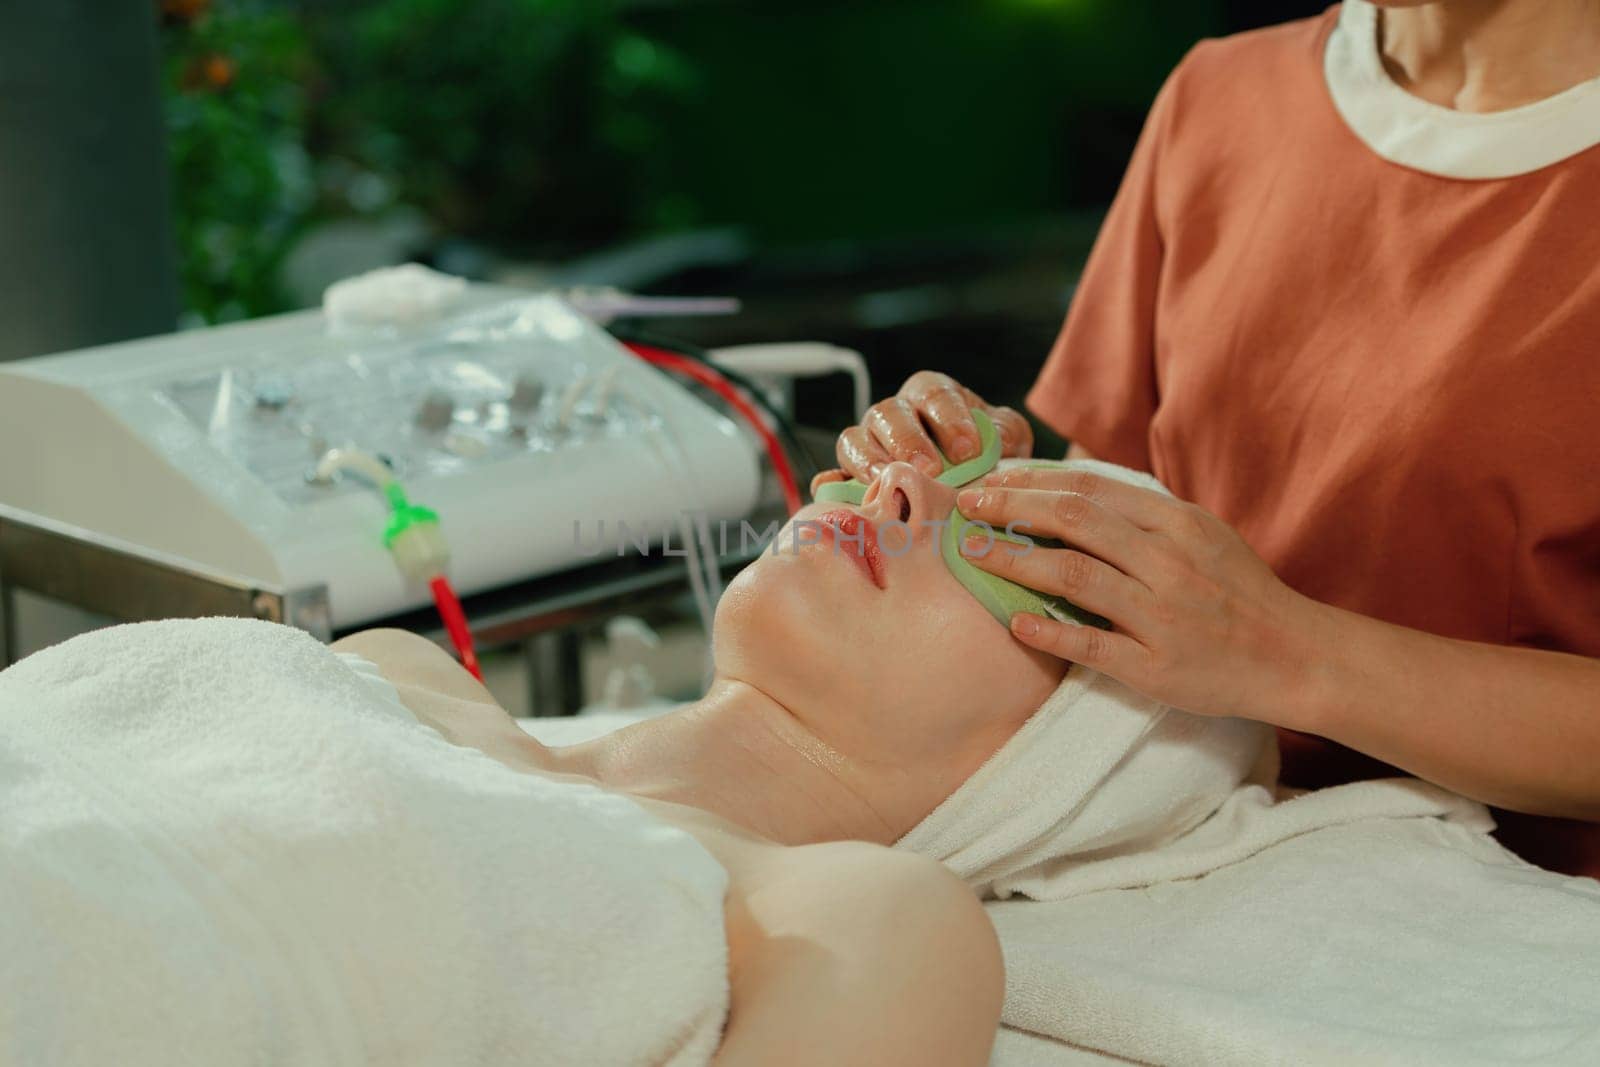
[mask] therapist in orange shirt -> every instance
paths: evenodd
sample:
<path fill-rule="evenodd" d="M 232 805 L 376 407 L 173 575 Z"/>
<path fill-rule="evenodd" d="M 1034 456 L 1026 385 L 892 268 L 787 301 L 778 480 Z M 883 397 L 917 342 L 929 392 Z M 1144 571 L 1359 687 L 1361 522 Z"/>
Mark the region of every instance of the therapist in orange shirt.
<path fill-rule="evenodd" d="M 1524 857 L 1559 870 L 1600 876 L 1600 558 L 1600 3 L 1595 0 L 1453 0 L 1416 4 L 1347 1 L 1320 17 L 1197 45 L 1163 86 L 1028 407 L 1086 455 L 1153 472 L 1186 504 L 1084 473 L 1009 473 L 961 494 L 962 512 L 998 526 L 1021 519 L 1070 548 L 982 555 L 978 565 L 1098 611 L 1116 624 L 1110 633 L 1021 614 L 1011 621 L 1016 640 L 1100 670 L 1178 708 L 1259 718 L 1281 728 L 1286 783 L 1313 786 L 1401 769 L 1504 809 L 1502 835 Z M 864 479 L 895 459 L 938 471 L 934 442 L 956 459 L 977 451 L 968 408 L 984 402 L 946 376 L 923 371 L 839 439 L 843 470 Z M 1012 456 L 1029 454 L 1032 434 L 1017 412 L 990 406 Z"/>

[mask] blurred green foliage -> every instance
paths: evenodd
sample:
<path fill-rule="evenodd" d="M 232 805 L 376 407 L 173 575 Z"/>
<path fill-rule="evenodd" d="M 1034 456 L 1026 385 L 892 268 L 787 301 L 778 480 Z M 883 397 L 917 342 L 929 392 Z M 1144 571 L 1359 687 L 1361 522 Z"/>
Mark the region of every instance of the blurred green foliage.
<path fill-rule="evenodd" d="M 649 164 L 667 105 L 690 78 L 686 67 L 654 43 L 621 25 L 614 0 L 368 0 L 344 4 L 259 0 L 184 0 L 166 5 L 165 33 L 167 109 L 185 300 L 191 317 L 212 322 L 285 310 L 282 263 L 304 231 L 323 219 L 380 214 L 400 205 L 421 210 L 442 233 L 478 239 L 521 252 L 551 254 L 617 239 L 661 222 Z"/>
<path fill-rule="evenodd" d="M 164 34 L 164 74 L 168 136 L 185 315 L 207 322 L 226 321 L 285 309 L 288 299 L 282 283 L 282 263 L 311 220 L 314 199 L 304 145 L 310 53 L 298 22 L 290 13 L 251 4 L 221 4 L 193 19 L 169 15 Z"/>
<path fill-rule="evenodd" d="M 395 200 L 421 208 L 449 233 L 540 251 L 615 239 L 649 224 L 652 196 L 647 164 L 675 94 L 691 80 L 686 65 L 622 24 L 615 1 L 588 0 L 378 0 L 344 13 L 306 15 L 323 61 L 314 144 L 319 155 L 342 157 L 392 180 Z"/>

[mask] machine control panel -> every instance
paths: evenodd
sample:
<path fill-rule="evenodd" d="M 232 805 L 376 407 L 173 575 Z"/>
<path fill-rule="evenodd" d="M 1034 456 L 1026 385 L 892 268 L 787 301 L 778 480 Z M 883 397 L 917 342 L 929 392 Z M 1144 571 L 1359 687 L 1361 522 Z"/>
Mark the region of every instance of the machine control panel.
<path fill-rule="evenodd" d="M 0 365 L 0 454 L 30 455 L 31 464 L 0 464 L 0 504 L 245 579 L 287 589 L 325 585 L 335 626 L 350 625 L 428 603 L 428 590 L 407 585 L 381 541 L 389 504 L 361 476 L 319 463 L 334 449 L 358 449 L 389 465 L 415 501 L 437 510 L 451 549 L 450 578 L 464 594 L 596 561 L 596 551 L 625 552 L 620 530 L 675 530 L 685 511 L 718 520 L 748 516 L 761 486 L 754 445 L 729 419 L 635 356 L 559 299 L 471 286 L 458 313 L 424 322 L 342 329 L 316 311 Z"/>
<path fill-rule="evenodd" d="M 292 351 L 263 351 L 197 375 L 183 375 L 163 384 L 160 392 L 220 450 L 250 471 L 288 504 L 305 504 L 350 488 L 345 482 L 314 477 L 315 461 L 331 447 L 358 447 L 382 456 L 401 478 L 450 474 L 467 464 L 486 463 L 521 454 L 578 450 L 597 438 L 634 434 L 657 418 L 648 403 L 616 387 L 615 369 L 594 367 L 563 333 L 564 311 L 514 306 L 484 313 L 431 334 L 369 338 L 334 358 L 298 356 Z"/>

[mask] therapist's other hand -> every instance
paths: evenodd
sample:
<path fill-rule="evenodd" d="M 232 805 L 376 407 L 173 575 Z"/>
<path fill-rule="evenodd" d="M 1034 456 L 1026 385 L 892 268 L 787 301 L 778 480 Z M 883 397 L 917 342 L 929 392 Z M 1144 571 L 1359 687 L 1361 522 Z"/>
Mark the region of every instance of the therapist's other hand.
<path fill-rule="evenodd" d="M 1017 532 L 1060 540 L 1066 547 L 1013 552 L 1002 543 L 970 540 L 964 551 L 976 566 L 1034 589 L 1054 594 L 1112 621 L 1115 631 L 1064 624 L 1028 612 L 1011 619 L 1012 635 L 1029 646 L 1100 671 L 1159 701 L 1199 714 L 1238 715 L 1293 727 L 1293 722 L 1279 721 L 1293 705 L 1313 658 L 1316 603 L 1286 586 L 1229 525 L 1200 507 L 1085 471 L 1018 470 L 995 473 L 957 496 L 960 512 L 1000 530 L 1015 522 Z"/>
<path fill-rule="evenodd" d="M 941 473 L 940 451 L 954 463 L 976 458 L 980 450 L 979 435 L 969 410 L 979 407 L 990 416 L 1001 439 L 1003 456 L 1013 457 L 1030 456 L 1033 443 L 1032 431 L 1025 417 L 1010 407 L 991 405 L 946 374 L 922 370 L 909 378 L 895 395 L 870 407 L 859 425 L 845 430 L 837 441 L 836 456 L 846 476 L 870 482 L 882 467 L 895 460 L 908 462 L 931 477 Z"/>

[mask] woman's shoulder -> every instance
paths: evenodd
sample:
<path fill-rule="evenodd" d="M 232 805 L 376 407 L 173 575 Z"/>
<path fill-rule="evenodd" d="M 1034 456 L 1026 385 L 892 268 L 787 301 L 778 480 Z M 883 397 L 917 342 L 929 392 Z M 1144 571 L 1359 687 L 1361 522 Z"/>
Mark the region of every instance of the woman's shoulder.
<path fill-rule="evenodd" d="M 780 925 L 845 957 L 879 961 L 907 983 L 939 978 L 924 973 L 927 966 L 956 967 L 963 987 L 979 992 L 992 983 L 996 1011 L 1003 981 L 998 942 L 990 921 L 974 891 L 939 862 L 922 855 L 862 842 L 833 842 L 781 849 L 747 879 L 732 871 L 731 893 L 741 896 L 728 911 L 731 919 L 762 916 L 762 933 L 743 946 L 750 951 L 788 953 L 795 943 L 773 935 Z M 733 950 L 734 930 L 730 927 L 730 946 Z"/>
<path fill-rule="evenodd" d="M 1334 5 L 1319 15 L 1220 37 L 1203 39 L 1192 46 L 1170 75 L 1161 93 L 1162 102 L 1175 109 L 1203 108 L 1216 122 L 1237 122 L 1246 115 L 1321 86 L 1322 58 L 1328 36 L 1338 22 L 1339 5 Z M 1218 111 L 1219 102 L 1239 101 L 1240 108 Z"/>
<path fill-rule="evenodd" d="M 1196 43 L 1171 73 L 1152 107 L 1146 130 L 1163 222 L 1172 223 L 1198 210 L 1205 219 L 1220 209 L 1218 198 L 1236 201 L 1248 211 L 1258 183 L 1271 182 L 1285 151 L 1320 153 L 1342 142 L 1325 137 L 1337 121 L 1325 86 L 1322 57 L 1331 31 L 1337 23 L 1338 7 L 1318 16 Z"/>
<path fill-rule="evenodd" d="M 1318 15 L 1244 31 L 1222 37 L 1201 39 L 1191 49 L 1178 68 L 1193 78 L 1224 77 L 1247 78 L 1251 69 L 1270 69 L 1279 63 L 1299 63 L 1310 57 L 1320 69 L 1322 49 L 1338 20 L 1340 5 L 1334 4 Z"/>
<path fill-rule="evenodd" d="M 1004 991 L 1003 961 L 994 928 L 972 890 L 941 865 L 926 857 L 858 841 L 776 848 L 745 868 L 732 867 L 725 911 L 732 995 L 727 1048 L 751 1047 L 744 1036 L 769 1029 L 760 1021 L 772 1004 L 783 1004 L 789 1026 L 809 1017 L 828 1020 L 826 1035 L 811 1027 L 805 1053 L 793 1062 L 961 1064 L 985 1062 L 997 1023 Z M 779 1063 L 769 1045 L 755 1062 Z"/>
<path fill-rule="evenodd" d="M 939 862 L 922 855 L 861 841 L 838 841 L 799 846 L 773 846 L 771 853 L 752 866 L 751 888 L 758 891 L 773 885 L 816 885 L 855 886 L 849 891 L 856 896 L 880 895 L 893 896 L 901 890 L 914 890 L 921 898 L 981 914 L 981 907 L 971 889 Z"/>

